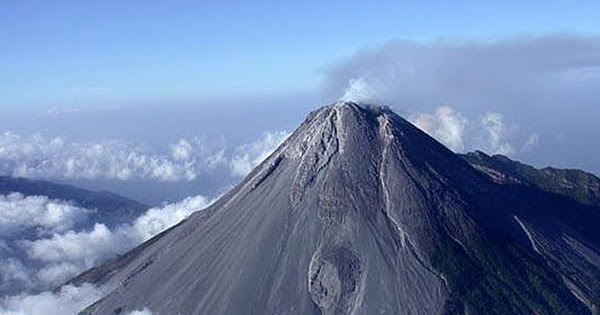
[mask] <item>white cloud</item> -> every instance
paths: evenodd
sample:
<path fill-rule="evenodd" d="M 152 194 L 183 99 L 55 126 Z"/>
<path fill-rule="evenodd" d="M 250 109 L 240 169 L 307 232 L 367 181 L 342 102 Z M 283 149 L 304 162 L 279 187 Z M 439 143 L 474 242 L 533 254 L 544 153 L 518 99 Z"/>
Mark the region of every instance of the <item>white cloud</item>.
<path fill-rule="evenodd" d="M 187 161 L 191 159 L 192 157 L 193 152 L 193 148 L 190 142 L 186 139 L 180 139 L 179 142 L 171 146 L 171 154 L 175 160 L 182 161 Z"/>
<path fill-rule="evenodd" d="M 82 268 L 82 265 L 76 263 L 66 262 L 52 262 L 45 265 L 39 269 L 32 271 L 36 272 L 31 276 L 37 281 L 37 285 L 42 285 L 41 288 L 54 287 L 63 283 L 80 273 L 84 270 L 89 268 Z"/>
<path fill-rule="evenodd" d="M 187 198 L 178 203 L 168 204 L 162 207 L 152 208 L 139 217 L 131 224 L 125 224 L 112 230 L 102 223 L 96 223 L 92 230 L 76 232 L 72 231 L 62 234 L 55 234 L 50 238 L 40 239 L 33 241 L 24 241 L 23 245 L 26 249 L 30 259 L 46 263 L 44 267 L 38 271 L 37 278 L 42 281 L 51 281 L 51 283 L 60 283 L 86 269 L 90 268 L 107 259 L 123 252 L 149 239 L 155 235 L 173 226 L 189 216 L 193 212 L 204 209 L 214 201 L 201 196 Z"/>
<path fill-rule="evenodd" d="M 79 224 L 85 222 L 87 215 L 95 210 L 80 208 L 69 202 L 61 200 L 51 199 L 45 196 L 25 196 L 19 193 L 12 193 L 8 195 L 0 195 L 0 253 L 0 280 L 0 293 L 7 292 L 15 292 L 21 289 L 36 288 L 42 289 L 50 285 L 59 284 L 69 276 L 81 271 L 81 267 L 71 263 L 65 262 L 48 264 L 44 263 L 40 264 L 35 262 L 35 258 L 28 257 L 23 246 L 32 240 L 42 239 L 49 236 L 56 237 L 64 235 L 68 236 L 75 232 L 70 229 L 76 229 Z"/>
<path fill-rule="evenodd" d="M 490 154 L 500 154 L 511 156 L 519 152 L 514 147 L 521 147 L 520 152 L 525 152 L 535 146 L 540 139 L 537 133 L 531 134 L 525 139 L 517 132 L 519 128 L 515 125 L 508 125 L 501 114 L 494 112 L 485 113 L 479 120 L 468 120 L 459 112 L 448 106 L 443 106 L 438 108 L 432 113 L 420 113 L 412 116 L 410 120 L 414 124 L 421 129 L 455 152 L 463 152 L 477 150 L 482 150 Z M 518 143 L 523 145 L 517 146 Z"/>
<path fill-rule="evenodd" d="M 0 135 L 0 172 L 17 177 L 53 179 L 114 179 L 118 180 L 141 179 L 150 179 L 162 181 L 192 181 L 202 174 L 220 168 L 230 171 L 233 176 L 245 175 L 284 140 L 288 133 L 283 132 L 266 132 L 263 138 L 251 143 L 232 149 L 230 157 L 226 155 L 226 148 L 209 149 L 207 145 L 199 139 L 181 139 L 170 145 L 167 151 L 163 153 L 120 140 L 112 140 L 81 142 L 71 141 L 61 137 L 46 137 L 41 135 L 25 136 L 9 132 Z"/>
<path fill-rule="evenodd" d="M 331 98 L 337 98 L 347 90 L 348 82 L 355 78 L 367 78 L 367 82 L 380 82 L 376 90 L 377 98 L 387 104 L 400 107 L 406 112 L 432 112 L 435 107 L 441 104 L 449 104 L 472 121 L 468 128 L 478 129 L 483 134 L 475 136 L 481 138 L 489 137 L 486 130 L 481 128 L 478 115 L 482 110 L 502 113 L 508 126 L 517 123 L 522 128 L 506 135 L 504 143 L 490 149 L 498 153 L 511 153 L 539 165 L 567 163 L 599 172 L 596 146 L 587 146 L 600 131 L 600 126 L 595 118 L 600 116 L 600 108 L 596 101 L 600 96 L 600 36 L 585 36 L 558 34 L 547 36 L 524 36 L 494 40 L 444 40 L 418 41 L 394 40 L 366 47 L 332 65 L 324 71 L 323 92 Z M 531 135 L 537 133 L 543 140 L 529 143 L 539 146 L 537 152 L 532 152 L 532 146 L 522 146 Z M 465 143 L 465 149 L 479 147 Z M 541 152 L 555 152 L 555 154 L 545 154 Z"/>
<path fill-rule="evenodd" d="M 0 195 L 0 236 L 9 234 L 15 230 L 30 227 L 39 227 L 44 231 L 57 232 L 64 231 L 72 227 L 76 222 L 81 220 L 89 213 L 93 211 L 88 209 L 80 208 L 69 202 L 58 200 L 54 200 L 44 196 L 25 196 L 19 193 L 12 193 L 8 195 Z"/>
<path fill-rule="evenodd" d="M 487 144 L 486 148 L 489 153 L 494 154 L 512 155 L 514 152 L 513 146 L 509 143 L 505 141 L 509 131 L 504 122 L 503 117 L 500 113 L 491 112 L 485 114 L 481 120 L 482 123 L 486 130 L 488 135 Z"/>
<path fill-rule="evenodd" d="M 6 275 L 15 274 L 6 270 L 0 271 L 3 278 L 7 278 L 7 283 L 12 283 L 13 288 L 7 292 L 14 292 L 15 288 L 38 291 L 42 289 L 49 289 L 66 281 L 86 269 L 90 268 L 99 263 L 133 247 L 136 243 L 125 234 L 116 233 L 112 231 L 102 223 L 97 223 L 91 231 L 77 231 L 73 230 L 63 233 L 57 233 L 48 238 L 39 238 L 28 240 L 21 240 L 13 242 L 17 250 L 14 257 L 0 262 L 0 265 L 8 265 L 14 268 L 20 267 L 21 278 L 10 278 Z"/>
<path fill-rule="evenodd" d="M 451 107 L 445 106 L 437 108 L 433 114 L 425 113 L 417 115 L 411 119 L 415 125 L 454 151 L 461 151 L 465 149 L 464 138 L 465 129 L 468 122 L 461 114 L 455 111 Z"/>
<path fill-rule="evenodd" d="M 13 235 L 19 235 L 21 239 L 0 241 L 0 251 L 2 255 L 0 259 L 0 292 L 15 292 L 15 289 L 28 290 L 48 289 L 60 284 L 81 272 L 130 249 L 178 223 L 194 212 L 206 208 L 214 201 L 202 196 L 188 197 L 179 202 L 150 209 L 131 223 L 118 226 L 111 229 L 102 222 L 97 222 L 91 230 L 79 230 L 76 224 L 68 224 L 70 230 L 57 229 L 49 236 L 45 233 L 28 234 L 29 229 L 49 225 L 53 228 L 62 224 L 60 222 L 49 220 L 32 220 L 26 226 L 19 221 L 4 221 L 6 229 L 13 231 Z M 12 213 L 27 212 L 31 204 L 36 205 L 42 210 L 35 210 L 41 214 L 47 209 L 41 206 L 49 203 L 47 198 L 37 197 L 31 200 L 19 195 L 9 195 L 6 200 L 15 199 L 16 203 L 9 207 L 0 208 L 0 215 L 7 216 L 5 209 L 9 209 Z M 65 202 L 55 200 L 51 202 L 63 206 L 72 206 Z M 68 216 L 55 216 L 61 220 L 69 221 Z"/>
<path fill-rule="evenodd" d="M 144 308 L 141 310 L 136 310 L 129 313 L 127 314 L 130 315 L 152 315 L 152 313 L 148 308 Z"/>
<path fill-rule="evenodd" d="M 19 259 L 11 257 L 7 255 L 2 257 L 9 257 L 0 260 L 0 289 L 5 292 L 13 292 L 15 288 L 15 285 L 18 285 L 17 289 L 22 288 L 29 288 L 34 286 L 35 284 L 33 280 L 32 270 L 24 265 Z"/>
<path fill-rule="evenodd" d="M 186 198 L 180 202 L 150 209 L 131 223 L 116 227 L 110 227 L 101 222 L 86 222 L 88 214 L 97 210 L 81 208 L 67 201 L 55 200 L 42 196 L 24 196 L 18 193 L 0 197 L 0 294 L 13 293 L 17 290 L 33 290 L 37 291 L 57 285 L 84 270 L 127 250 L 176 224 L 193 212 L 208 206 L 213 201 L 201 196 Z M 169 152 L 163 155 L 151 154 L 130 144 L 119 141 L 74 142 L 61 138 L 48 138 L 38 135 L 26 137 L 11 133 L 0 134 L 0 169 L 11 174 L 30 177 L 87 178 L 113 178 L 125 180 L 132 178 L 154 178 L 158 180 L 191 180 L 205 170 L 219 168 L 235 177 L 244 176 L 271 153 L 289 134 L 285 132 L 272 132 L 255 141 L 227 151 L 223 149 L 209 150 L 197 139 L 182 139 L 169 147 Z M 82 226 L 94 226 L 83 231 Z"/>
<path fill-rule="evenodd" d="M 137 242 L 144 241 L 180 222 L 194 212 L 205 208 L 213 203 L 215 199 L 210 200 L 202 196 L 197 196 L 193 197 L 189 197 L 177 203 L 169 204 L 159 208 L 151 208 L 143 215 L 136 219 L 131 227 L 125 228 L 126 234 Z"/>
<path fill-rule="evenodd" d="M 81 263 L 85 266 L 90 267 L 97 263 L 101 259 L 118 253 L 129 246 L 121 240 L 105 225 L 101 223 L 97 223 L 91 231 L 85 231 L 79 232 L 69 231 L 64 234 L 55 234 L 50 238 L 27 241 L 23 242 L 31 259 L 48 262 L 74 262 Z"/>
<path fill-rule="evenodd" d="M 22 294 L 0 298 L 0 315 L 76 315 L 92 304 L 108 294 L 110 290 L 105 288 L 101 288 L 89 283 L 85 283 L 79 286 L 66 285 L 57 291 L 46 291 L 36 294 Z M 153 315 L 152 311 L 145 306 L 144 308 L 126 313 L 128 315 Z"/>
<path fill-rule="evenodd" d="M 48 291 L 33 295 L 29 295 L 23 294 L 0 299 L 0 315 L 75 315 L 102 297 L 106 292 L 90 284 L 84 284 L 78 287 L 70 285 L 64 286 L 56 293 Z M 144 315 L 149 313 L 140 313 Z"/>
<path fill-rule="evenodd" d="M 145 149 L 120 140 L 81 142 L 73 142 L 60 137 L 48 138 L 38 134 L 28 137 L 9 132 L 0 135 L 0 171 L 15 176 L 33 178 L 64 178 L 71 179 L 78 178 L 91 179 L 100 178 L 126 180 L 132 178 L 151 178 L 164 181 L 185 180 L 192 180 L 196 172 L 189 163 L 173 160 L 169 156 L 151 153 Z"/>
<path fill-rule="evenodd" d="M 539 142 L 539 134 L 537 133 L 532 133 L 534 134 L 530 134 L 522 149 L 523 152 L 526 152 L 532 150 Z"/>
<path fill-rule="evenodd" d="M 235 155 L 230 160 L 229 164 L 232 174 L 239 176 L 245 176 L 256 166 L 274 152 L 274 151 L 290 134 L 284 131 L 277 132 L 268 132 L 259 140 L 249 144 L 239 147 Z"/>
<path fill-rule="evenodd" d="M 377 93 L 376 90 L 376 84 L 372 82 L 368 82 L 366 78 L 361 77 L 359 78 L 352 78 L 348 80 L 348 83 L 340 100 L 344 102 L 349 102 L 366 103 L 375 102 Z"/>

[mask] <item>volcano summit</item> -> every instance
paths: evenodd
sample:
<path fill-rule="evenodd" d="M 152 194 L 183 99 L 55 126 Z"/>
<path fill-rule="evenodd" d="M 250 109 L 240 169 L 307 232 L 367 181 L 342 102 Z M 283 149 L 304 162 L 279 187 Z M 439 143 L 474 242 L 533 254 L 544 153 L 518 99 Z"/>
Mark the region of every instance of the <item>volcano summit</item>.
<path fill-rule="evenodd" d="M 341 102 L 313 111 L 296 131 L 240 184 L 214 204 L 109 264 L 92 269 L 74 279 L 74 283 L 93 282 L 111 289 L 108 295 L 86 309 L 83 313 L 101 315 L 122 314 L 146 307 L 156 314 L 323 314 L 597 314 L 600 306 L 600 209 L 535 187 L 498 183 L 387 108 L 371 107 L 349 102 Z"/>

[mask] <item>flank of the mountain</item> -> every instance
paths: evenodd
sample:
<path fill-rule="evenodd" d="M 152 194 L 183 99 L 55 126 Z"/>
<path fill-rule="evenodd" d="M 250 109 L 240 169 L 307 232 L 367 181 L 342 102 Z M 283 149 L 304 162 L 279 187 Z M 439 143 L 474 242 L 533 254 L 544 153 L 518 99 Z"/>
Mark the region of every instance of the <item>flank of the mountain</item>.
<path fill-rule="evenodd" d="M 214 204 L 109 264 L 90 270 L 73 282 L 92 281 L 111 290 L 108 295 L 86 309 L 83 313 L 103 315 L 123 314 L 146 307 L 156 314 L 322 314 L 596 314 L 600 305 L 600 211 L 594 206 L 530 185 L 505 185 L 494 180 L 387 108 L 367 106 L 350 102 L 340 102 L 315 110 L 280 147 L 235 188 Z"/>

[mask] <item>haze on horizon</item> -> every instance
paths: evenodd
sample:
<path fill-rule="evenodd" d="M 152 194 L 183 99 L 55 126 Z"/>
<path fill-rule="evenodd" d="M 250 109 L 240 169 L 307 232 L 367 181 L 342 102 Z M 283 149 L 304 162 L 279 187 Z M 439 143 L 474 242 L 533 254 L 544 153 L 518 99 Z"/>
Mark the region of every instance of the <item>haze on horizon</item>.
<path fill-rule="evenodd" d="M 508 157 L 538 167 L 551 166 L 582 169 L 600 175 L 599 151 L 600 83 L 600 2 L 505 1 L 500 4 L 466 1 L 441 2 L 381 1 L 375 4 L 356 1 L 306 2 L 288 3 L 269 0 L 250 2 L 181 1 L 177 2 L 119 1 L 23 1 L 1 2 L 0 6 L 0 189 L 0 314 L 60 315 L 74 314 L 106 295 L 106 287 L 88 283 L 49 291 L 88 269 L 115 258 L 213 204 L 264 160 L 299 126 L 309 112 L 340 100 L 387 106 L 456 153 L 479 150 Z M 460 174 L 441 186 L 482 198 L 482 204 L 520 210 L 523 197 L 517 194 L 513 203 L 480 195 L 474 171 L 425 135 L 388 111 L 381 121 L 401 124 L 404 131 L 414 134 L 410 146 L 428 145 L 437 156 L 406 154 L 415 170 L 441 179 L 440 174 Z M 379 170 L 362 167 L 362 155 L 350 155 L 353 182 L 388 194 L 387 198 L 363 201 L 363 210 L 380 203 L 387 212 L 390 201 L 411 190 L 394 189 L 418 181 L 396 172 L 404 162 L 385 157 L 394 134 L 363 122 L 374 135 L 383 132 L 381 143 L 366 137 L 354 147 L 354 152 L 381 152 Z M 262 203 L 276 194 L 254 193 L 250 199 L 237 199 L 239 213 L 266 213 L 250 221 L 234 214 L 221 222 L 241 222 L 251 228 L 233 229 L 238 238 L 259 241 L 262 228 L 279 227 L 289 200 L 279 193 L 272 203 Z M 598 201 L 598 179 L 580 172 L 574 192 L 560 170 L 557 175 L 534 176 L 532 183 L 562 181 L 556 188 L 569 198 L 587 188 L 592 193 L 577 200 Z M 267 173 L 267 190 L 289 187 L 285 177 L 271 176 L 273 168 L 282 174 L 295 174 L 294 163 L 260 168 L 254 174 Z M 435 202 L 443 200 L 455 214 L 445 218 L 462 218 L 464 198 L 457 194 L 450 198 L 425 198 L 414 207 L 444 208 Z M 536 231 L 527 217 L 507 212 L 507 219 L 538 249 L 531 236 L 553 224 Z M 544 207 L 544 219 L 569 208 L 530 196 Z M 473 167 L 485 169 L 487 155 L 462 155 Z M 246 267 L 245 255 L 233 249 L 226 258 Z M 594 235 L 595 212 L 578 224 Z M 340 103 L 349 118 L 363 111 L 364 107 Z M 563 248 L 573 247 L 573 239 L 551 231 Z M 431 217 L 419 215 L 404 225 L 412 230 Z M 305 183 L 305 191 L 314 190 L 308 204 L 318 204 L 320 190 Z M 302 243 L 320 233 L 289 232 Z M 330 175 L 346 167 L 338 161 L 325 169 Z M 214 229 L 231 239 L 229 225 L 216 225 Z M 148 315 L 154 310 L 144 307 L 123 314 Z M 256 246 L 249 242 L 239 248 L 269 250 L 275 246 Z M 328 187 L 348 187 L 327 175 Z M 392 225 L 370 225 L 369 231 L 385 231 Z M 267 254 L 251 259 L 263 268 Z M 438 187 L 436 183 L 426 180 L 418 187 Z M 331 194 L 343 201 L 350 200 L 343 194 Z M 498 187 L 483 181 L 493 193 Z M 448 226 L 468 226 L 461 220 Z M 403 245 L 406 235 L 400 233 L 398 243 Z M 227 246 L 217 246 L 216 252 L 226 252 Z M 211 239 L 200 236 L 196 245 Z M 580 212 L 566 211 L 582 220 Z M 487 168 L 492 177 L 499 170 Z M 193 252 L 183 245 L 179 252 Z M 320 116 L 324 125 L 333 121 Z"/>
<path fill-rule="evenodd" d="M 590 1 L 564 4 L 541 2 L 490 4 L 462 1 L 432 5 L 386 1 L 374 5 L 355 2 L 285 4 L 268 1 L 230 4 L 184 2 L 177 5 L 140 2 L 45 3 L 22 1 L 0 5 L 0 25 L 4 47 L 0 52 L 0 147 L 1 173 L 64 182 L 94 189 L 109 189 L 153 205 L 196 194 L 217 195 L 235 183 L 302 121 L 308 111 L 341 98 L 349 87 L 360 87 L 360 100 L 388 105 L 458 153 L 479 149 L 508 156 L 541 167 L 549 165 L 584 169 L 599 174 L 597 159 L 600 110 L 596 103 L 600 96 L 600 23 L 596 16 L 600 6 Z"/>

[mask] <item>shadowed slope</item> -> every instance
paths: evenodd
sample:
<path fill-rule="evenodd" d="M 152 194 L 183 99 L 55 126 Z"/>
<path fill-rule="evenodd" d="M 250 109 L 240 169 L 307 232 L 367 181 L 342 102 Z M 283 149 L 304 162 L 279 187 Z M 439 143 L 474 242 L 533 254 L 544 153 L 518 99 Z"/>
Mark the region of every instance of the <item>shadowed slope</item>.
<path fill-rule="evenodd" d="M 560 169 L 551 167 L 547 167 L 540 169 L 512 160 L 505 156 L 499 155 L 490 156 L 480 151 L 476 151 L 461 155 L 462 158 L 497 182 L 504 184 L 512 184 L 534 186 L 553 193 L 564 195 L 584 204 L 596 206 L 600 206 L 600 178 L 590 173 L 574 169 Z"/>

